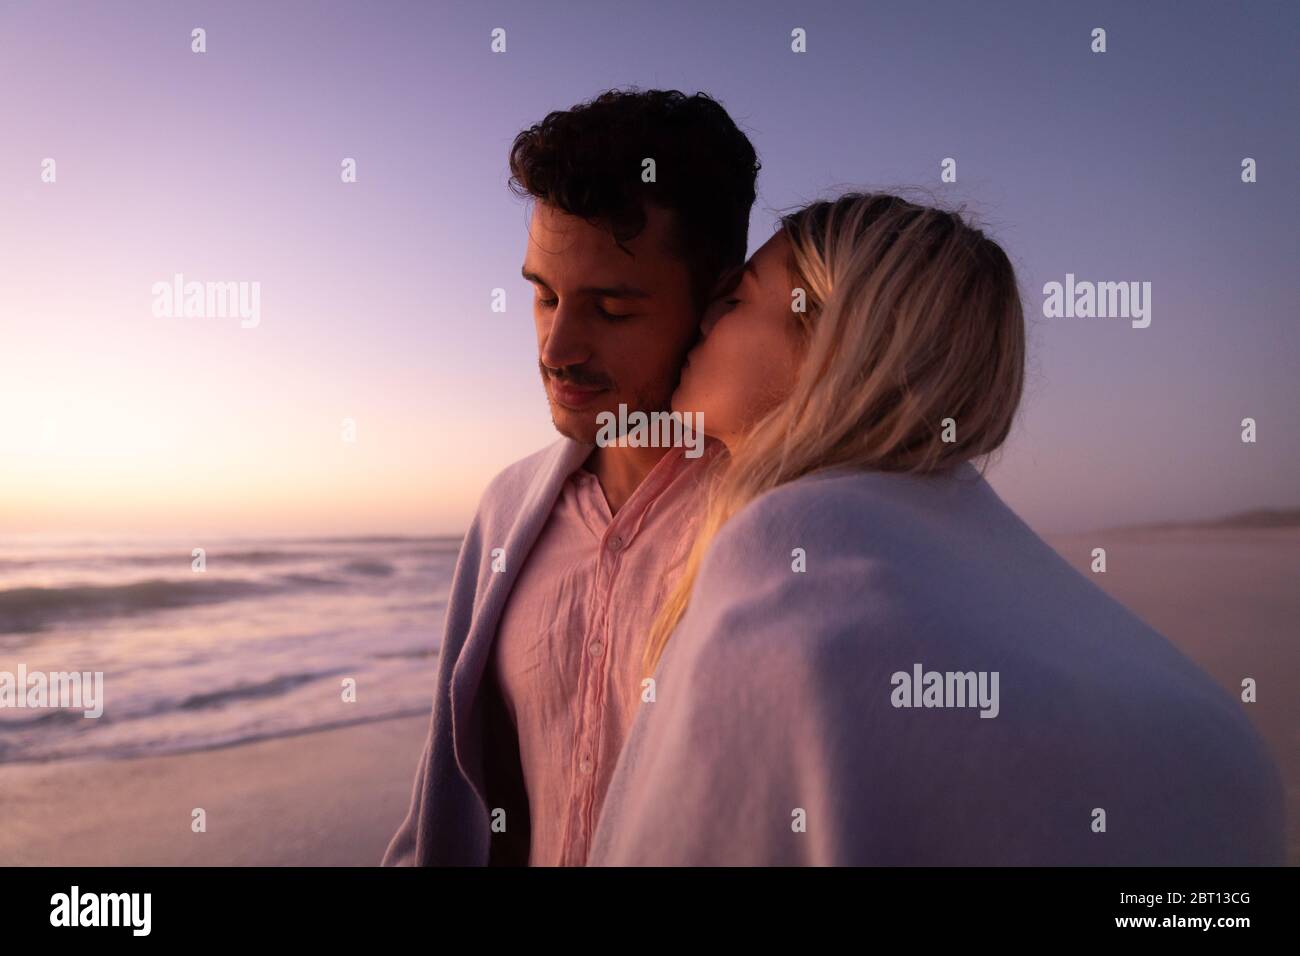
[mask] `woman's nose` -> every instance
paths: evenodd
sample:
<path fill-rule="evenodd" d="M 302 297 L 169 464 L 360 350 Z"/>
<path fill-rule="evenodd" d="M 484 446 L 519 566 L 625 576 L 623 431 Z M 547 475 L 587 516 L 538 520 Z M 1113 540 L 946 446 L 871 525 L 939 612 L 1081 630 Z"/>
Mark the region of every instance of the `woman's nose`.
<path fill-rule="evenodd" d="M 744 269 L 743 264 L 727 270 L 720 276 L 710 295 L 710 301 L 724 297 L 734 290 Z"/>
<path fill-rule="evenodd" d="M 707 337 L 716 325 L 722 315 L 728 308 L 725 298 L 720 297 L 713 300 L 706 309 L 700 323 L 700 334 L 701 338 Z"/>

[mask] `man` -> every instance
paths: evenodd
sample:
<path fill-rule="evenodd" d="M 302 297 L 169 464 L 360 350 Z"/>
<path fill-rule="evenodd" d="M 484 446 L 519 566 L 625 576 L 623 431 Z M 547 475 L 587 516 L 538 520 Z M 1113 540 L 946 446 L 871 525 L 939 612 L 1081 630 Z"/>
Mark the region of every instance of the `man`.
<path fill-rule="evenodd" d="M 701 480 L 719 447 L 713 442 L 696 458 L 682 448 L 596 445 L 601 413 L 666 411 L 709 296 L 743 264 L 758 165 L 753 147 L 722 108 L 705 94 L 613 90 L 571 110 L 553 113 L 515 138 L 510 157 L 512 190 L 535 201 L 522 272 L 533 286 L 540 369 L 560 441 L 504 470 L 488 487 L 462 546 L 450 593 L 429 732 L 417 773 L 409 813 L 387 848 L 383 865 L 583 865 L 605 790 L 640 697 L 639 656 L 652 619 L 691 538 Z"/>

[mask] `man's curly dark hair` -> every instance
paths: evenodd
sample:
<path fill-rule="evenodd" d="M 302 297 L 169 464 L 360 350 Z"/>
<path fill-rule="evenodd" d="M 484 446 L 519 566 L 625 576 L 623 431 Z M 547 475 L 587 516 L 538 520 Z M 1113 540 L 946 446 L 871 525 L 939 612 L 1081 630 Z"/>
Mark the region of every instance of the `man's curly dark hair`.
<path fill-rule="evenodd" d="M 719 276 L 745 261 L 749 216 L 756 195 L 755 184 L 760 165 L 752 144 L 719 103 L 703 92 L 688 96 L 677 90 L 633 90 L 609 90 L 590 101 L 550 115 L 517 135 L 510 152 L 511 190 L 520 197 L 531 197 L 609 230 L 619 244 L 636 237 L 646 227 L 645 203 L 675 212 L 674 251 L 688 264 L 694 303 L 702 308 Z M 643 161 L 654 158 L 657 182 L 642 182 Z"/>

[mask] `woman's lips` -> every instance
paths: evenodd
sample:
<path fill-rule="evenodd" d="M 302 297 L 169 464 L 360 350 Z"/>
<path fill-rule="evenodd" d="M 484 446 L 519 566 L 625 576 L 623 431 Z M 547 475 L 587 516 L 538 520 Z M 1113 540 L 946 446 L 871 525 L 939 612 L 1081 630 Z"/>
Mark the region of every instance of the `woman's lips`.
<path fill-rule="evenodd" d="M 552 396 L 557 403 L 572 409 L 580 409 L 588 405 L 608 389 L 604 388 L 574 385 L 551 380 L 551 386 Z"/>

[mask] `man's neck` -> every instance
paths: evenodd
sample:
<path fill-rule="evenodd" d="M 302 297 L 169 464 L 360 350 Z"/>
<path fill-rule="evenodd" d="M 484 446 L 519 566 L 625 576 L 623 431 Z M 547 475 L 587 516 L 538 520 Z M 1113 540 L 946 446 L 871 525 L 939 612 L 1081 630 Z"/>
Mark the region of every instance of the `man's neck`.
<path fill-rule="evenodd" d="M 667 447 L 634 448 L 610 445 L 595 448 L 584 464 L 585 468 L 596 475 L 612 514 L 616 514 L 656 464 L 672 449 Z"/>

